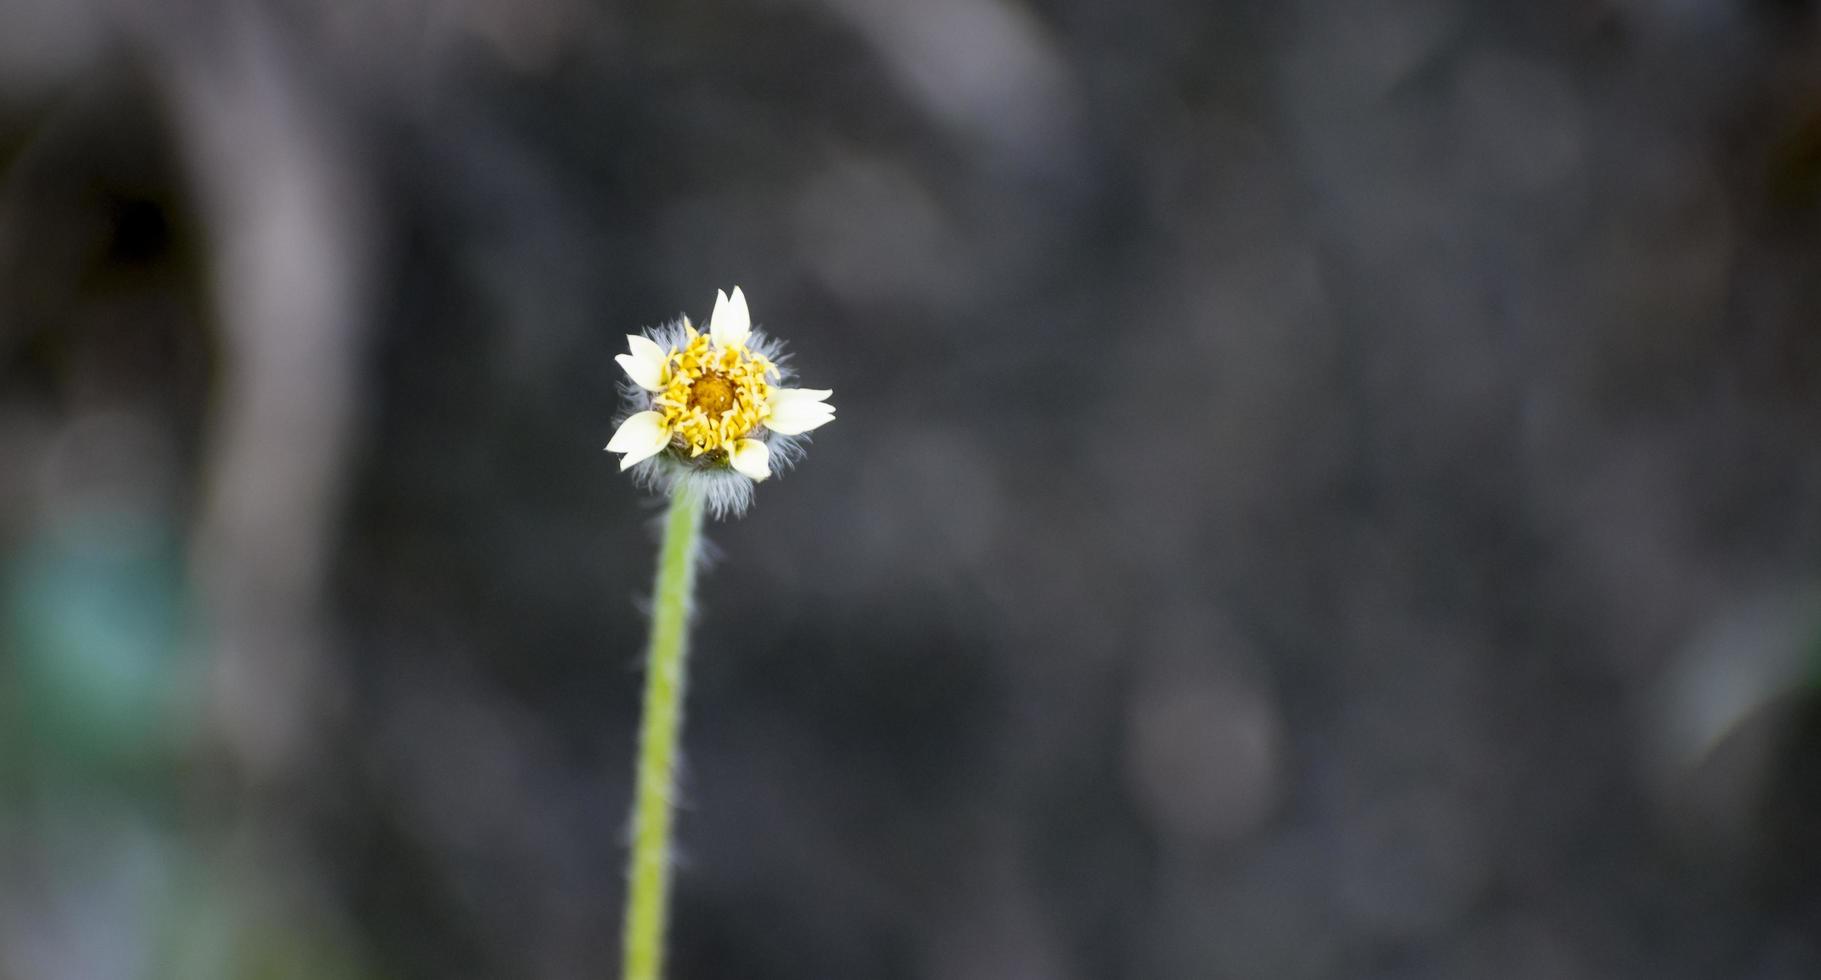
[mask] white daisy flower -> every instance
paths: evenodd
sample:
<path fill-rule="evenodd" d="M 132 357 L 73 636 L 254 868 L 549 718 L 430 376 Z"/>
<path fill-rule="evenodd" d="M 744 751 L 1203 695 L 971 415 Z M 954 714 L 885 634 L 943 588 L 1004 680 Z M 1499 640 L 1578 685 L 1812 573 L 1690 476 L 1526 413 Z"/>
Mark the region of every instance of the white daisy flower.
<path fill-rule="evenodd" d="M 716 515 L 743 512 L 751 499 L 753 485 L 801 456 L 801 436 L 833 419 L 830 390 L 784 387 L 790 378 L 776 341 L 753 329 L 744 293 L 737 285 L 731 295 L 719 290 L 706 336 L 697 332 L 686 317 L 644 335 L 628 335 L 628 352 L 615 358 L 631 382 L 624 387 L 631 413 L 622 421 L 605 450 L 621 454 L 620 469 L 667 493 L 686 480 L 699 483 Z"/>

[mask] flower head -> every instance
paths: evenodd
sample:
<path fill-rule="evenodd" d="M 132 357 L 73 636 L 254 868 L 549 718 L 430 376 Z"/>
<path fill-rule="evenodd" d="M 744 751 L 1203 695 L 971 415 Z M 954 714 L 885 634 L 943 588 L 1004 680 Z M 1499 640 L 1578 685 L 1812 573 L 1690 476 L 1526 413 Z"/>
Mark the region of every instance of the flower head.
<path fill-rule="evenodd" d="M 631 382 L 623 387 L 630 410 L 605 449 L 621 454 L 620 467 L 659 489 L 670 491 L 685 481 L 700 484 L 716 514 L 741 513 L 750 502 L 753 485 L 801 455 L 801 436 L 833 419 L 832 391 L 785 387 L 790 378 L 778 342 L 753 329 L 744 293 L 736 286 L 730 296 L 719 290 L 707 335 L 698 333 L 686 317 L 643 335 L 628 335 L 628 352 L 615 358 Z"/>

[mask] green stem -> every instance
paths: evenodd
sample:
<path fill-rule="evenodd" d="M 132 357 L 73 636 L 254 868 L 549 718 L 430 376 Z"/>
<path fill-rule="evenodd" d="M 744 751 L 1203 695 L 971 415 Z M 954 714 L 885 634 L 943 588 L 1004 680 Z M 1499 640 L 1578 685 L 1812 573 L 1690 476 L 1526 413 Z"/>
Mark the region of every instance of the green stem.
<path fill-rule="evenodd" d="M 624 936 L 624 980 L 659 980 L 662 976 L 670 871 L 670 837 L 676 761 L 684 690 L 688 616 L 691 606 L 704 506 L 704 497 L 681 486 L 675 493 L 665 519 L 656 580 L 639 749 Z"/>

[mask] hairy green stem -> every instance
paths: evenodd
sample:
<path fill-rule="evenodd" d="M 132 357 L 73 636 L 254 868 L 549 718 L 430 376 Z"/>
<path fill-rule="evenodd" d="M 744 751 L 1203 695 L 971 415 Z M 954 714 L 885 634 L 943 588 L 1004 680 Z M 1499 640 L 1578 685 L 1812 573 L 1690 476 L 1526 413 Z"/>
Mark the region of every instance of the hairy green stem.
<path fill-rule="evenodd" d="M 704 498 L 686 487 L 678 487 L 665 518 L 655 588 L 640 737 L 624 932 L 624 980 L 659 980 L 662 976 L 671 863 L 670 844 L 677 750 L 682 717 L 688 625 L 703 518 Z"/>

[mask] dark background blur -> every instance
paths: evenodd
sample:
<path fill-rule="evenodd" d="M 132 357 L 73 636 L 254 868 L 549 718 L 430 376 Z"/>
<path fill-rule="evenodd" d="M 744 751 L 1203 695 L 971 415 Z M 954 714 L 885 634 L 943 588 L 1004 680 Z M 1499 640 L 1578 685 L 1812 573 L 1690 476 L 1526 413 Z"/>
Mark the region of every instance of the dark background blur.
<path fill-rule="evenodd" d="M 744 520 L 715 526 L 693 661 L 674 978 L 1266 978 L 1821 978 L 1821 32 L 1808 3 L 1731 0 L 1176 0 L 765 0 L 761 2 L 0 0 L 0 980 L 608 977 L 616 975 L 623 847 L 655 510 L 607 455 L 624 333 L 688 312 L 737 282 L 843 414 Z"/>

